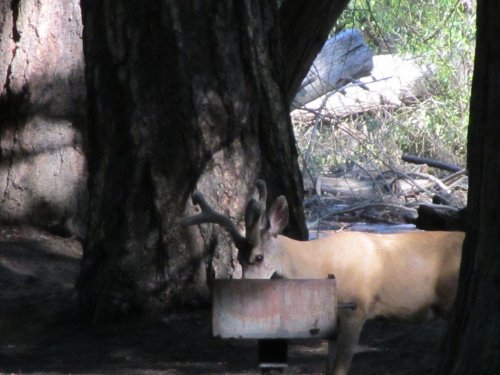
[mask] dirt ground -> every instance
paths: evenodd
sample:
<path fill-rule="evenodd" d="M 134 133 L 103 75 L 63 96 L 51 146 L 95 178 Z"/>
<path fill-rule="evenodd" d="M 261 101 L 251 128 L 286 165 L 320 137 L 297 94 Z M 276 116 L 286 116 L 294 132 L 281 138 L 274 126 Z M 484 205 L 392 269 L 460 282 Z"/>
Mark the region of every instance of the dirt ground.
<path fill-rule="evenodd" d="M 210 311 L 201 311 L 172 314 L 138 321 L 121 322 L 105 328 L 89 330 L 79 325 L 73 312 L 75 295 L 73 285 L 79 266 L 81 247 L 77 241 L 61 238 L 27 227 L 5 227 L 0 227 L 0 374 L 7 374 L 187 374 L 259 374 L 257 359 L 256 340 L 220 340 L 210 336 Z M 374 321 L 366 325 L 361 340 L 361 351 L 355 356 L 349 375 L 384 374 L 430 374 L 437 361 L 440 339 L 445 328 L 444 321 L 415 324 Z M 326 341 L 293 341 L 290 346 L 288 374 L 322 374 L 326 357 Z"/>

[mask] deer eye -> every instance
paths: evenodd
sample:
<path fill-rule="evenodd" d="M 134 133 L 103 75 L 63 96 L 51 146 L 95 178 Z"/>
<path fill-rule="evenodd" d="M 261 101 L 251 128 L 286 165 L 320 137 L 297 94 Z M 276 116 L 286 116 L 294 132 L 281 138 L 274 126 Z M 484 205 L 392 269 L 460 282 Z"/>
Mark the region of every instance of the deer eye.
<path fill-rule="evenodd" d="M 257 255 L 255 258 L 255 263 L 257 263 L 258 264 L 263 262 L 264 258 L 264 256 L 262 255 Z"/>

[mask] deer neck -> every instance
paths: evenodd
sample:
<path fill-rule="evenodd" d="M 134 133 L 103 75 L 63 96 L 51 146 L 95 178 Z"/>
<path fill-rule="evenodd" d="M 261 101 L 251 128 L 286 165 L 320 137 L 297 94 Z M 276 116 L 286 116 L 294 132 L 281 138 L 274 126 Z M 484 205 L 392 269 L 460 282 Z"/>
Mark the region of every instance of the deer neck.
<path fill-rule="evenodd" d="M 311 259 L 311 255 L 309 247 L 310 243 L 307 241 L 298 241 L 281 235 L 277 237 L 276 242 L 275 253 L 278 273 L 283 277 L 289 279 L 311 278 L 310 269 L 313 267 L 314 259 Z"/>

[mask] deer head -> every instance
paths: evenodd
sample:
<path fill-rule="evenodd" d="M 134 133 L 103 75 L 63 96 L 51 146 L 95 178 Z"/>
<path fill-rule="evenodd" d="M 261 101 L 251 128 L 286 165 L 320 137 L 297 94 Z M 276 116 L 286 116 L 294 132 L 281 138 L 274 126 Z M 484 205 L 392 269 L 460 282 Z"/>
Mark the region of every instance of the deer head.
<path fill-rule="evenodd" d="M 200 206 L 202 213 L 182 219 L 181 225 L 188 226 L 206 223 L 216 223 L 225 228 L 231 236 L 238 250 L 238 259 L 242 266 L 244 278 L 253 278 L 266 279 L 280 273 L 280 253 L 277 239 L 279 234 L 287 224 L 289 213 L 287 199 L 283 196 L 278 197 L 271 207 L 267 215 L 266 210 L 267 189 L 263 180 L 257 180 L 256 185 L 259 196 L 258 200 L 252 198 L 248 201 L 245 212 L 245 235 L 243 236 L 230 218 L 213 210 L 199 191 L 194 192 L 192 196 L 193 203 Z"/>

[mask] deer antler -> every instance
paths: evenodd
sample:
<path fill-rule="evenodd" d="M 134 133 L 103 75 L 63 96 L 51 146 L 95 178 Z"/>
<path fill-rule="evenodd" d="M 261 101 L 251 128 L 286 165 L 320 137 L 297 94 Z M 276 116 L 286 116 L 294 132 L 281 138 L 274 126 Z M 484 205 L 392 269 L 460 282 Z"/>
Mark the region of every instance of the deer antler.
<path fill-rule="evenodd" d="M 259 195 L 259 202 L 263 205 L 263 209 L 265 213 L 266 207 L 267 193 L 267 189 L 266 184 L 264 181 L 259 179 L 259 180 L 256 181 L 256 185 Z"/>
<path fill-rule="evenodd" d="M 258 201 L 252 198 L 249 201 L 246 208 L 245 215 L 246 238 L 249 243 L 253 246 L 257 246 L 260 242 L 260 226 L 261 218 L 264 213 L 264 206 Z"/>
<path fill-rule="evenodd" d="M 205 223 L 215 223 L 220 225 L 228 231 L 238 249 L 243 249 L 247 243 L 247 240 L 240 234 L 238 229 L 234 223 L 232 222 L 230 218 L 214 211 L 206 201 L 201 192 L 195 191 L 192 196 L 193 204 L 199 205 L 202 211 L 199 214 L 183 218 L 181 221 L 181 225 L 186 226 L 190 226 Z"/>
<path fill-rule="evenodd" d="M 249 248 L 256 246 L 260 243 L 260 230 L 264 227 L 268 226 L 268 220 L 265 214 L 266 207 L 267 191 L 265 182 L 257 179 L 256 184 L 259 196 L 258 200 L 251 198 L 246 206 L 245 217 L 246 237 L 241 235 L 236 225 L 232 222 L 230 218 L 214 211 L 206 201 L 201 192 L 195 191 L 192 196 L 193 204 L 200 206 L 201 210 L 199 214 L 183 218 L 181 222 L 182 226 L 190 226 L 205 223 L 214 223 L 223 226 L 230 234 L 237 248 L 244 254 L 248 253 Z"/>
<path fill-rule="evenodd" d="M 265 217 L 266 204 L 267 194 L 267 190 L 266 185 L 264 181 L 260 179 L 256 181 L 256 185 L 258 192 L 259 197 L 257 202 L 255 198 L 250 199 L 247 205 L 245 213 L 245 217 L 246 237 L 247 241 L 253 246 L 257 246 L 260 242 L 260 230 L 263 225 L 262 221 Z"/>

